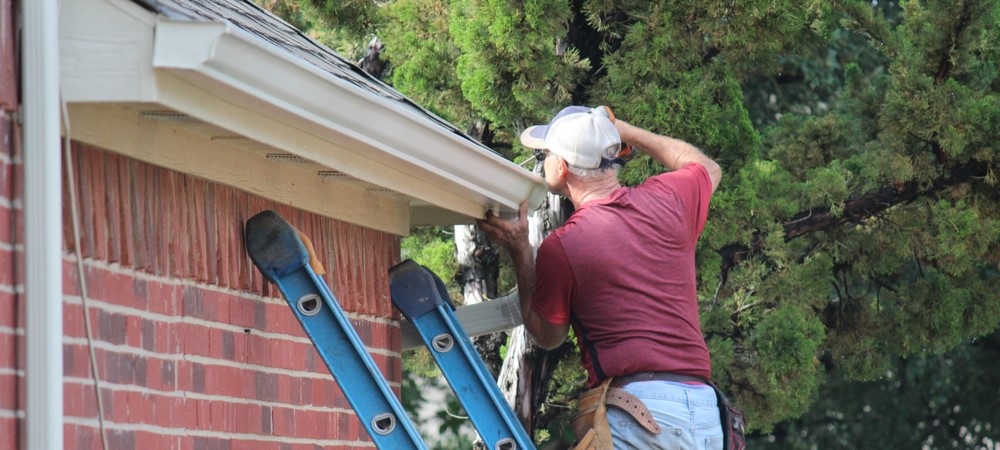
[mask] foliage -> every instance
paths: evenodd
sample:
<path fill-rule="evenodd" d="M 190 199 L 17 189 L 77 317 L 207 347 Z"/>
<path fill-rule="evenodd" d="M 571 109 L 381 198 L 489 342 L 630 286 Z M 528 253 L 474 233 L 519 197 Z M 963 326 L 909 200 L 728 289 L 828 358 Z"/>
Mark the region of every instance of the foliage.
<path fill-rule="evenodd" d="M 365 53 L 368 41 L 359 38 L 361 32 L 360 23 L 343 14 L 337 15 L 343 19 L 339 21 L 330 21 L 321 8 L 316 8 L 316 4 L 297 0 L 251 0 L 256 4 L 273 12 L 284 19 L 301 32 L 336 51 L 341 55 L 355 61 L 359 60 Z M 342 10 L 350 10 L 354 11 L 363 10 L 367 0 L 349 2 L 344 6 L 337 6 Z M 374 13 L 376 9 L 371 9 L 368 13 Z"/>
<path fill-rule="evenodd" d="M 404 361 L 405 368 L 401 391 L 402 405 L 417 426 L 424 440 L 431 443 L 430 450 L 447 450 L 472 447 L 475 431 L 448 385 L 431 361 L 429 353 L 425 350 L 408 352 Z"/>
<path fill-rule="evenodd" d="M 458 271 L 458 266 L 454 255 L 455 251 L 454 242 L 447 229 L 442 227 L 425 227 L 412 230 L 410 235 L 404 238 L 401 243 L 401 259 L 411 259 L 435 273 L 445 283 L 449 290 L 449 294 L 453 300 L 461 301 L 462 297 L 460 288 L 453 282 Z"/>
<path fill-rule="evenodd" d="M 942 353 L 922 353 L 906 358 L 894 358 L 888 369 L 876 380 L 868 382 L 855 382 L 838 369 L 831 370 L 814 406 L 802 417 L 778 425 L 772 434 L 751 437 L 750 447 L 757 449 L 845 449 L 870 448 L 875 442 L 879 448 L 996 448 L 1000 415 L 993 400 L 1000 396 L 1000 388 L 995 381 L 995 375 L 1000 368 L 1000 359 L 995 357 L 1000 350 L 1000 333 L 996 332 L 989 336 Z"/>
<path fill-rule="evenodd" d="M 463 127 L 489 130 L 484 141 L 511 158 L 525 155 L 515 138 L 519 131 L 569 103 L 610 105 L 623 120 L 694 143 L 720 162 L 725 174 L 697 251 L 703 329 L 713 358 L 714 376 L 749 413 L 752 427 L 766 432 L 845 391 L 892 382 L 886 374 L 914 370 L 912 364 L 968 349 L 968 341 L 994 331 L 1000 322 L 1000 115 L 1000 0 L 827 1 L 609 0 L 395 0 L 384 2 L 309 0 L 318 10 L 340 14 L 329 21 L 365 41 L 372 32 L 385 41 L 391 81 L 404 93 Z M 630 186 L 664 169 L 640 155 L 620 175 Z"/>

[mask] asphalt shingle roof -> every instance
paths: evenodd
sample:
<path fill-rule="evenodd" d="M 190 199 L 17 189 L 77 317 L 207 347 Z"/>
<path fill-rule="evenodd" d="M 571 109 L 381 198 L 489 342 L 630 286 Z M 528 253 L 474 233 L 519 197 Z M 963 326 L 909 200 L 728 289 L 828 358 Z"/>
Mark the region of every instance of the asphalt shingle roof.
<path fill-rule="evenodd" d="M 174 20 L 187 20 L 205 22 L 227 22 L 273 46 L 286 52 L 342 80 L 349 82 L 373 95 L 393 101 L 414 112 L 430 119 L 443 128 L 481 147 L 486 148 L 450 123 L 421 107 L 391 87 L 366 72 L 331 49 L 309 37 L 279 17 L 248 0 L 132 0 L 144 7 Z"/>

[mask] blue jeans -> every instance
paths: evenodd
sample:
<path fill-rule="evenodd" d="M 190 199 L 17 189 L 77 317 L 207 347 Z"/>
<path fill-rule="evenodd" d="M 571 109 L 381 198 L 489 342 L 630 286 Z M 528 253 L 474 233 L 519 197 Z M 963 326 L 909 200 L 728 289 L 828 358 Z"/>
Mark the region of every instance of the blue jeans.
<path fill-rule="evenodd" d="M 634 449 L 640 450 L 657 449 L 721 450 L 723 446 L 723 435 L 715 391 L 710 386 L 704 385 L 690 385 L 665 381 L 647 381 L 631 383 L 625 386 L 625 390 L 642 400 L 661 427 L 661 433 L 655 435 L 647 431 L 630 416 L 621 410 L 613 407 L 608 407 L 608 418 L 615 450 Z"/>

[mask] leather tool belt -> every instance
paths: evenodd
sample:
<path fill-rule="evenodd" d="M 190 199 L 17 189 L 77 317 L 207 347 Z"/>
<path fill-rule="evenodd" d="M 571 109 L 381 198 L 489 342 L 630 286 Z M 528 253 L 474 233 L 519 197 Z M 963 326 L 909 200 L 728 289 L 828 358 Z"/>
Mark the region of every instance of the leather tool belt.
<path fill-rule="evenodd" d="M 578 412 L 571 420 L 571 426 L 579 440 L 573 450 L 613 450 L 613 445 L 610 428 L 607 418 L 607 406 L 615 407 L 629 414 L 642 426 L 651 433 L 658 434 L 662 431 L 643 402 L 635 396 L 620 388 L 614 386 L 614 378 L 605 380 L 599 387 L 588 391 L 581 395 L 578 402 Z"/>
<path fill-rule="evenodd" d="M 620 387 L 634 382 L 658 380 L 685 383 L 707 384 L 715 390 L 719 402 L 720 416 L 724 433 L 724 449 L 729 450 L 746 450 L 744 433 L 745 419 L 743 412 L 733 407 L 719 388 L 712 383 L 699 377 L 663 372 L 643 372 L 617 378 L 609 378 L 598 387 L 582 394 L 578 401 L 578 412 L 571 420 L 571 426 L 579 440 L 573 450 L 613 450 L 610 425 L 607 419 L 607 406 L 616 407 L 632 416 L 641 426 L 651 433 L 658 434 L 662 431 L 643 402 Z"/>

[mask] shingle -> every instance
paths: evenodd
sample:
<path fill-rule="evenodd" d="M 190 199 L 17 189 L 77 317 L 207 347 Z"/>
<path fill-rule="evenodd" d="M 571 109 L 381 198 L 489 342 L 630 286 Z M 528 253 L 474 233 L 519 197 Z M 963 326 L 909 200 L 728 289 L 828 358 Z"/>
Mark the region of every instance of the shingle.
<path fill-rule="evenodd" d="M 416 113 L 425 116 L 442 128 L 480 146 L 482 145 L 454 126 L 416 104 L 391 87 L 370 75 L 326 46 L 310 38 L 277 16 L 247 0 L 132 0 L 136 3 L 174 20 L 187 20 L 203 22 L 227 22 L 273 46 L 336 77 L 353 84 L 375 96 L 391 100 Z"/>

